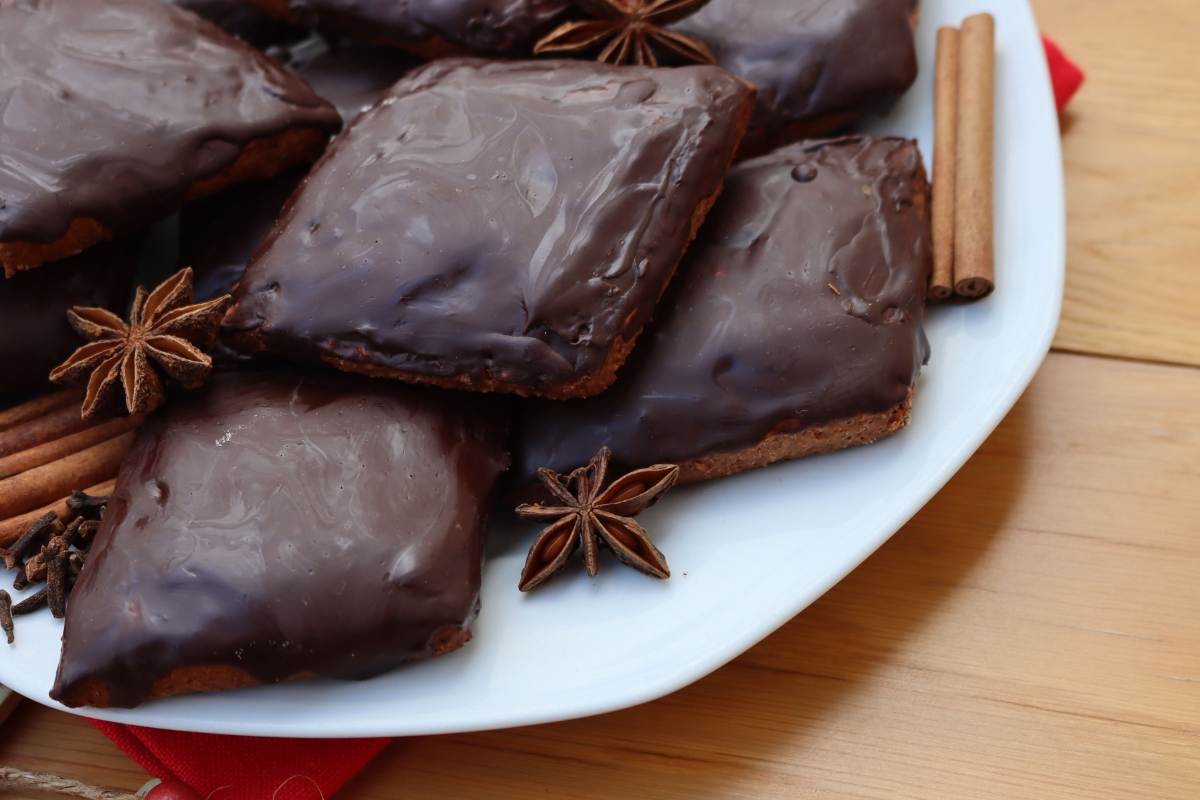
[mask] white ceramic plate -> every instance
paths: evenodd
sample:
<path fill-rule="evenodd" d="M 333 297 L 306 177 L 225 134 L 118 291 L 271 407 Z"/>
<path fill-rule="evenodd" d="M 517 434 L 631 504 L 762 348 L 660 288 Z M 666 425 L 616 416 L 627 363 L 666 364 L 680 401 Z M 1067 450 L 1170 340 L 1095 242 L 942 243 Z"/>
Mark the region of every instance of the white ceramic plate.
<path fill-rule="evenodd" d="M 154 702 L 134 711 L 85 712 L 93 716 L 154 727 L 222 733 L 307 737 L 435 734 L 525 725 L 601 713 L 649 701 L 687 685 L 738 656 L 818 598 L 881 545 L 945 484 L 992 431 L 1028 384 L 1047 352 L 1059 315 L 1064 272 L 1064 212 L 1059 134 L 1043 52 L 1030 8 L 1017 0 L 924 0 L 920 31 L 921 75 L 917 86 L 876 131 L 916 136 L 930 155 L 933 44 L 936 28 L 985 9 L 996 14 L 998 43 L 997 294 L 976 305 L 934 309 L 927 327 L 934 355 L 920 382 L 912 423 L 902 433 L 878 445 L 749 473 L 698 487 L 678 490 L 642 518 L 672 562 L 673 578 L 663 584 L 606 561 L 596 581 L 577 575 L 554 581 L 528 597 L 517 592 L 517 578 L 532 528 L 516 538 L 498 530 L 493 541 L 512 543 L 493 555 L 484 572 L 483 609 L 472 644 L 458 653 L 361 683 L 315 681 Z M 47 695 L 59 653 L 60 624 L 45 613 L 18 620 L 18 644 L 0 648 L 0 681 L 31 699 L 55 706 Z"/>

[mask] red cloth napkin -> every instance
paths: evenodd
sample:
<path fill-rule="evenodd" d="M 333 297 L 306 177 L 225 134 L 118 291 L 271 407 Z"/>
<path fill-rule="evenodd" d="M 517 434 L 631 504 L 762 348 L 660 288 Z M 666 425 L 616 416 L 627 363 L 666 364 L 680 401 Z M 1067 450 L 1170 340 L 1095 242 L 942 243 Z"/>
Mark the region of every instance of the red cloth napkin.
<path fill-rule="evenodd" d="M 179 781 L 195 789 L 205 800 L 327 800 L 389 743 L 390 739 L 309 740 L 238 737 L 174 732 L 96 721 L 91 722 L 146 771 L 165 781 Z M 1084 74 L 1051 40 L 1043 39 L 1058 109 L 1062 110 L 1084 82 Z"/>
<path fill-rule="evenodd" d="M 191 787 L 206 800 L 327 800 L 391 741 L 385 738 L 336 740 L 324 739 L 282 739 L 228 736 L 176 732 L 91 720 L 94 725 L 140 766 L 165 782 L 178 781 Z"/>
<path fill-rule="evenodd" d="M 1042 37 L 1056 102 L 1059 112 L 1063 111 L 1066 106 L 1083 84 L 1085 76 L 1079 66 L 1069 59 L 1055 43 L 1047 37 Z"/>

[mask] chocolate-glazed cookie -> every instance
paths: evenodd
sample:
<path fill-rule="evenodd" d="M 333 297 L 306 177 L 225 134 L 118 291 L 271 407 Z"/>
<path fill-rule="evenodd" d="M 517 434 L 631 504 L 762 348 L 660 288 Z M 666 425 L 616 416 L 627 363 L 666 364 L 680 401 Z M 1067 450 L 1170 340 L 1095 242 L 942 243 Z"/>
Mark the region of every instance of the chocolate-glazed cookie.
<path fill-rule="evenodd" d="M 151 697 L 280 681 L 312 674 L 348 679 L 369 678 L 412 659 L 439 655 L 465 644 L 478 606 L 484 518 L 495 481 L 505 467 L 505 426 L 492 409 L 463 396 L 439 395 L 399 385 L 327 373 L 283 372 L 218 374 L 203 390 L 180 397 L 141 429 L 121 469 L 116 489 L 68 607 L 63 653 L 52 696 L 69 705 L 133 706 Z"/>
<path fill-rule="evenodd" d="M 528 55 L 536 39 L 566 17 L 572 3 L 568 0 L 246 0 L 281 18 L 333 33 L 378 43 L 403 47 L 430 58 L 465 51 L 495 55 Z"/>
<path fill-rule="evenodd" d="M 89 251 L 34 271 L 17 275 L 7 280 L 0 278 L 0 404 L 49 390 L 48 373 L 84 342 L 67 322 L 67 311 L 75 305 L 105 307 L 124 317 L 142 250 L 142 237 L 136 236 L 94 247 Z"/>
<path fill-rule="evenodd" d="M 887 110 L 912 84 L 917 73 L 914 33 L 918 0 L 714 0 L 674 27 L 708 43 L 721 66 L 754 84 L 758 90 L 758 105 L 742 151 L 743 156 L 758 154 L 776 145 L 842 130 L 866 115 Z"/>
<path fill-rule="evenodd" d="M 677 462 L 685 482 L 715 477 L 777 461 L 869 442 L 894 431 L 907 422 L 911 393 L 928 348 L 921 327 L 931 255 L 927 204 L 929 187 L 915 141 L 858 137 L 795 145 L 734 167 L 724 193 L 681 270 L 680 279 L 615 387 L 599 397 L 577 402 L 529 404 L 525 411 L 515 469 L 517 482 L 528 482 L 539 466 L 565 472 L 584 463 L 604 444 L 612 448 L 615 462 L 627 467 Z"/>
<path fill-rule="evenodd" d="M 65 257 L 96 243 L 133 231 L 179 208 L 185 202 L 238 182 L 269 177 L 297 164 L 314 160 L 340 122 L 336 112 L 302 81 L 247 44 L 193 14 L 155 0 L 24 0 L 0 3 L 0 149 L 0 258 L 7 275 Z"/>
<path fill-rule="evenodd" d="M 269 350 L 300 361 L 322 361 L 341 369 L 450 387 L 562 398 L 595 394 L 611 383 L 718 191 L 752 106 L 752 90 L 715 66 L 673 69 L 619 68 L 581 61 L 493 62 L 446 60 L 427 66 L 405 80 L 338 138 L 292 200 L 242 280 L 226 324 L 247 351 Z"/>

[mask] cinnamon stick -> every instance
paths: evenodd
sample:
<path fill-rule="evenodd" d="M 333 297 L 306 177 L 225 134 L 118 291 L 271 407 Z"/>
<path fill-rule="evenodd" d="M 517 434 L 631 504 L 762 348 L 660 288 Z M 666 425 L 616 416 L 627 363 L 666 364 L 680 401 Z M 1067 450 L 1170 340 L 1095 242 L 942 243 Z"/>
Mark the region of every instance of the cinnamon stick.
<path fill-rule="evenodd" d="M 975 299 L 991 294 L 995 285 L 993 213 L 995 36 L 993 16 L 985 13 L 966 18 L 960 32 L 955 199 L 954 285 L 956 294 L 964 298 Z"/>
<path fill-rule="evenodd" d="M 83 390 L 76 388 L 72 388 L 39 397 L 25 403 L 0 411 L 0 431 L 4 431 L 13 426 L 45 415 L 49 412 L 63 407 L 72 405 L 79 406 L 83 397 Z"/>
<path fill-rule="evenodd" d="M 82 420 L 79 405 L 71 404 L 50 410 L 41 416 L 22 420 L 0 432 L 0 458 L 52 441 L 90 427 L 93 423 Z"/>
<path fill-rule="evenodd" d="M 959 30 L 953 27 L 944 27 L 938 30 L 937 39 L 935 82 L 934 177 L 932 195 L 933 270 L 927 294 L 929 301 L 941 301 L 950 297 L 954 290 L 955 206 L 959 77 Z"/>
<path fill-rule="evenodd" d="M 115 475 L 121 460 L 133 441 L 134 433 L 130 431 L 54 462 L 37 467 L 17 475 L 0 480 L 0 520 L 23 514 L 65 496 L 77 487 L 96 484 Z"/>
<path fill-rule="evenodd" d="M 115 437 L 134 428 L 142 421 L 142 417 L 124 417 L 105 422 L 83 430 L 7 456 L 0 457 L 0 480 L 42 465 L 47 464 Z"/>

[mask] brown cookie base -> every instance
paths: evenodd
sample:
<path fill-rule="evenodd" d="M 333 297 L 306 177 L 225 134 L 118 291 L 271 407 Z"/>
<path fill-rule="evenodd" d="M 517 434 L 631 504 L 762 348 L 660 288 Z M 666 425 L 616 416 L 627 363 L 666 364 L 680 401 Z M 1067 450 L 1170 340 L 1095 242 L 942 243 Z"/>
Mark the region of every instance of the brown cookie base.
<path fill-rule="evenodd" d="M 261 685 L 261 681 L 243 669 L 221 664 L 190 666 L 177 668 L 155 682 L 149 698 L 157 699 L 181 695 L 245 688 Z M 111 692 L 109 684 L 101 678 L 88 678 L 76 685 L 62 701 L 67 707 L 81 707 L 106 708 L 111 706 Z M 469 629 L 456 626 L 447 626 L 435 632 L 429 641 L 433 657 L 444 655 L 460 648 L 473 638 Z M 301 680 L 317 676 L 311 672 L 303 672 L 289 677 L 288 681 Z"/>
<path fill-rule="evenodd" d="M 765 466 L 781 461 L 801 458 L 872 443 L 888 436 L 903 428 L 910 418 L 912 391 L 903 403 L 883 412 L 862 414 L 792 431 L 783 426 L 770 433 L 754 447 L 736 452 L 716 453 L 681 464 L 679 482 L 688 483 L 714 479 Z"/>
<path fill-rule="evenodd" d="M 326 131 L 313 127 L 299 127 L 250 141 L 234 162 L 220 171 L 193 184 L 185 193 L 185 203 L 237 184 L 271 178 L 295 166 L 315 161 L 323 151 L 328 138 Z M 92 217 L 76 217 L 71 223 L 65 234 L 53 242 L 18 241 L 0 242 L 0 261 L 6 277 L 72 256 L 94 245 L 114 239 L 116 231 Z M 164 216 L 177 209 L 164 209 Z"/>

